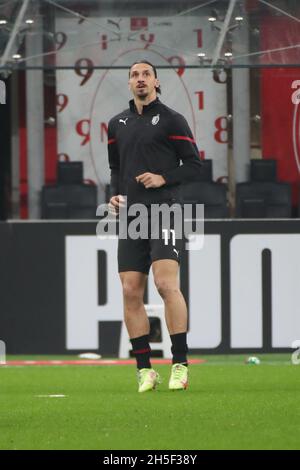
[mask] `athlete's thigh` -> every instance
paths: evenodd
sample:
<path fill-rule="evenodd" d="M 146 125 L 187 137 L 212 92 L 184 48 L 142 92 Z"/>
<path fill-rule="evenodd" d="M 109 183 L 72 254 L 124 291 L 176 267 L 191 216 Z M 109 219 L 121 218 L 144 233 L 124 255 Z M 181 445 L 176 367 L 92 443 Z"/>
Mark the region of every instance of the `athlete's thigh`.
<path fill-rule="evenodd" d="M 180 220 L 181 227 L 175 224 L 174 217 L 171 217 L 170 220 L 165 221 L 161 220 L 159 222 L 159 227 L 158 232 L 156 232 L 157 237 L 150 239 L 151 255 L 151 261 L 153 262 L 159 260 L 167 259 L 176 260 L 179 264 L 182 251 L 184 245 L 183 240 L 183 234 L 182 223 Z"/>
<path fill-rule="evenodd" d="M 148 274 L 151 264 L 150 251 L 149 240 L 145 239 L 136 239 L 136 240 L 129 238 L 123 239 L 119 238 L 118 245 L 118 269 L 119 273 L 123 272 L 132 271 L 136 271 L 141 273 Z"/>
<path fill-rule="evenodd" d="M 152 268 L 154 280 L 156 284 L 161 282 L 166 283 L 174 283 L 177 287 L 179 283 L 178 272 L 179 274 L 179 265 L 177 260 L 169 259 L 158 259 L 152 263 Z"/>

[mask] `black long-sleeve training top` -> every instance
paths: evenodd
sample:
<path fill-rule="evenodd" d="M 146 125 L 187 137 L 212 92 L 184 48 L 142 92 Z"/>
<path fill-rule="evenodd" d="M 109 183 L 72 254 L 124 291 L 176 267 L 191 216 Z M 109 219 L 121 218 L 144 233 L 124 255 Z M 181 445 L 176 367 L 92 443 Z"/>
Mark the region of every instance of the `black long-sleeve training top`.
<path fill-rule="evenodd" d="M 127 196 L 127 202 L 128 206 L 134 203 L 142 203 L 148 205 L 152 203 L 175 202 L 180 202 L 179 187 L 181 183 L 200 180 L 202 165 L 197 147 L 189 126 L 183 116 L 165 105 L 157 98 L 148 105 L 144 106 L 142 114 L 138 114 L 133 99 L 129 103 L 130 107 L 110 120 L 108 126 L 108 148 L 109 164 L 111 172 L 111 196 L 119 194 Z M 150 188 L 146 189 L 142 183 L 137 183 L 135 177 L 145 172 L 149 172 L 164 176 L 166 184 L 158 188 Z"/>

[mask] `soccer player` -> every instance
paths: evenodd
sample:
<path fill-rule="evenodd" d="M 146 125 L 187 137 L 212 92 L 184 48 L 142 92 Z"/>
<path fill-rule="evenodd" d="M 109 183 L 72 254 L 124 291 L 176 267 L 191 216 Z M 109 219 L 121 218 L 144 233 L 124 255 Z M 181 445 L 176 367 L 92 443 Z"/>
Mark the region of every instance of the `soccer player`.
<path fill-rule="evenodd" d="M 111 175 L 111 190 L 110 207 L 118 214 L 126 195 L 128 207 L 135 203 L 141 203 L 150 208 L 154 204 L 169 204 L 180 203 L 179 188 L 181 183 L 200 179 L 202 169 L 198 150 L 189 126 L 182 115 L 166 106 L 158 99 L 157 94 L 161 92 L 156 67 L 147 61 L 143 60 L 133 64 L 129 70 L 129 88 L 134 97 L 129 103 L 129 108 L 112 118 L 108 126 L 108 152 Z M 170 239 L 166 245 L 165 239 L 162 235 L 159 239 L 147 239 L 119 238 L 118 249 L 118 268 L 123 290 L 124 308 L 124 318 L 137 364 L 139 392 L 153 390 L 160 381 L 159 374 L 151 367 L 149 337 L 150 328 L 143 301 L 147 277 L 151 266 L 156 287 L 164 303 L 166 321 L 172 344 L 173 363 L 169 383 L 169 390 L 185 390 L 188 384 L 187 337 L 187 307 L 178 282 L 178 272 L 182 238 Z"/>

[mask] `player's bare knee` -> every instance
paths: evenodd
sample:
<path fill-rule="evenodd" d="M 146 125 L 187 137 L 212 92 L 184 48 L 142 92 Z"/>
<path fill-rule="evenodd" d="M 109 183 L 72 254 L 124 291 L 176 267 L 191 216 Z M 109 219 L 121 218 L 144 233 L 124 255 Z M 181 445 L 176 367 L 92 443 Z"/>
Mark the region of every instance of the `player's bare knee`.
<path fill-rule="evenodd" d="M 123 293 L 125 301 L 130 302 L 138 303 L 142 302 L 143 296 L 143 291 L 140 286 L 132 282 L 125 281 L 122 283 Z"/>
<path fill-rule="evenodd" d="M 161 297 L 164 299 L 172 295 L 180 291 L 179 290 L 177 284 L 165 279 L 156 279 L 155 282 L 156 287 Z"/>

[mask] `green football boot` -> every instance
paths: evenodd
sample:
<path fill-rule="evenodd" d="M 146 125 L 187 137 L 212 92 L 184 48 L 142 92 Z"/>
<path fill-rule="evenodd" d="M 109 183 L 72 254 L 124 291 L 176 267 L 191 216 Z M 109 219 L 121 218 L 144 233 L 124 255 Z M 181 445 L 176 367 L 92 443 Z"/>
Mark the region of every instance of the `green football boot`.
<path fill-rule="evenodd" d="M 174 364 L 173 364 L 172 368 L 171 375 L 169 382 L 169 389 L 172 390 L 185 390 L 188 386 L 188 367 L 182 364 L 178 363 Z"/>
<path fill-rule="evenodd" d="M 138 370 L 138 386 L 139 384 L 138 392 L 145 392 L 149 391 L 154 390 L 159 383 L 161 383 L 161 380 L 159 374 L 153 369 L 147 368 L 142 369 Z"/>

